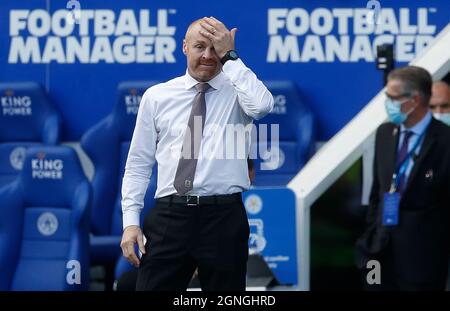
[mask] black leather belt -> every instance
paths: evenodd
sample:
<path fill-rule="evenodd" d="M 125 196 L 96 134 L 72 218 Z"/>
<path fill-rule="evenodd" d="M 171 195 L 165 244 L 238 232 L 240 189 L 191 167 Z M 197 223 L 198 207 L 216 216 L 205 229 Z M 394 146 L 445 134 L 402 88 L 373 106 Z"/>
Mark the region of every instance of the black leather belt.
<path fill-rule="evenodd" d="M 155 199 L 159 202 L 177 204 L 183 204 L 189 206 L 195 206 L 215 204 L 227 204 L 241 202 L 242 198 L 240 193 L 233 193 L 235 194 L 217 195 L 206 196 L 184 195 L 181 196 L 177 195 L 171 195 Z"/>

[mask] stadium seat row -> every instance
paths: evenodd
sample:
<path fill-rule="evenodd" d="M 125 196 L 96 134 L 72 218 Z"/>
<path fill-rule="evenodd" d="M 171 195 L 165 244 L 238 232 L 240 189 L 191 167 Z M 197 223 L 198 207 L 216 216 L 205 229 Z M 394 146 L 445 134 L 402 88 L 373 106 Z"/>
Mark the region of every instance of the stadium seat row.
<path fill-rule="evenodd" d="M 122 82 L 118 87 L 117 100 L 111 113 L 84 134 L 79 143 L 94 165 L 95 172 L 91 183 L 86 179 L 75 151 L 69 147 L 60 147 L 61 118 L 41 86 L 34 82 L 18 83 L 0 83 L 2 110 L 0 117 L 0 198 L 4 217 L 0 221 L 0 267 L 8 272 L 0 276 L 0 289 L 51 289 L 64 290 L 87 289 L 89 265 L 116 263 L 116 277 L 131 267 L 121 258 L 119 245 L 122 231 L 121 198 L 120 190 L 126 160 L 141 96 L 148 87 L 156 83 L 151 81 Z M 292 81 L 267 81 L 266 85 L 273 94 L 275 102 L 274 110 L 266 118 L 255 122 L 258 132 L 254 153 L 256 174 L 254 186 L 284 186 L 301 168 L 313 153 L 316 133 L 315 119 L 310 109 L 302 103 L 299 92 Z M 142 215 L 153 206 L 157 172 L 155 166 L 145 199 L 145 209 Z M 267 139 L 263 140 L 264 123 L 267 124 Z"/>

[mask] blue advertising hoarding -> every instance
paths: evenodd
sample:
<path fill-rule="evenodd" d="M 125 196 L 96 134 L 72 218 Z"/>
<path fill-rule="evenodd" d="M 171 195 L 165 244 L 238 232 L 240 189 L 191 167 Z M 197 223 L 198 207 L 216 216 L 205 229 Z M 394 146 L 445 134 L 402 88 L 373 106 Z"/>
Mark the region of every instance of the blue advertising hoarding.
<path fill-rule="evenodd" d="M 78 140 L 84 132 L 110 112 L 115 102 L 118 82 L 133 80 L 167 80 L 185 73 L 186 63 L 181 47 L 186 28 L 194 19 L 213 15 L 230 27 L 237 27 L 236 46 L 244 62 L 263 80 L 293 80 L 297 84 L 304 102 L 311 107 L 319 122 L 319 140 L 327 140 L 346 124 L 382 86 L 382 74 L 375 69 L 374 52 L 377 44 L 394 42 L 398 66 L 407 63 L 428 44 L 449 22 L 450 2 L 438 0 L 417 1 L 403 0 L 381 0 L 377 24 L 371 23 L 366 0 L 309 1 L 305 0 L 236 1 L 214 2 L 170 0 L 164 1 L 132 0 L 128 1 L 80 0 L 79 23 L 69 23 L 66 16 L 73 13 L 66 10 L 67 3 L 74 1 L 26 0 L 1 0 L 0 5 L 0 81 L 36 81 L 44 85 L 63 117 L 64 127 L 63 140 Z"/>
<path fill-rule="evenodd" d="M 248 217 L 250 230 L 249 245 L 249 254 L 259 254 L 263 256 L 266 262 L 273 272 L 280 284 L 287 285 L 298 285 L 297 278 L 296 223 L 296 202 L 295 195 L 289 188 L 258 188 L 252 189 L 244 193 L 243 199 Z"/>

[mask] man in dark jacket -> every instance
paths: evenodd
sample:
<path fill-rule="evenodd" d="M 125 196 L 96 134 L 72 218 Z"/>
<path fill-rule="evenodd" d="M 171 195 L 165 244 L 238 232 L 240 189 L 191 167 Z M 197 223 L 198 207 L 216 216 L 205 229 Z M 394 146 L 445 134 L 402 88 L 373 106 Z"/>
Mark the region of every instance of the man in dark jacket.
<path fill-rule="evenodd" d="M 366 289 L 381 290 L 444 290 L 448 271 L 450 236 L 450 128 L 433 118 L 428 108 L 432 87 L 432 78 L 427 71 L 418 67 L 408 66 L 392 71 L 389 76 L 386 91 L 386 110 L 391 122 L 381 125 L 378 129 L 376 135 L 374 167 L 374 178 L 367 218 L 366 230 L 356 243 L 356 259 L 358 268 L 363 272 L 364 276 L 369 272 L 366 268 L 369 261 L 376 260 L 380 263 L 381 273 L 381 284 L 367 284 Z"/>

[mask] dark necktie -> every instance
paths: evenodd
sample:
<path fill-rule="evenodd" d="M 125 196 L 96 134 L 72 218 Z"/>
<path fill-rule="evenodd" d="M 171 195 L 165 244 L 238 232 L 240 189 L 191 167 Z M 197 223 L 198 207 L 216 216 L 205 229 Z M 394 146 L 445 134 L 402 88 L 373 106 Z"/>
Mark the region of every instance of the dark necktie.
<path fill-rule="evenodd" d="M 206 83 L 198 83 L 195 87 L 198 92 L 194 99 L 188 123 L 187 129 L 185 133 L 180 157 L 174 181 L 174 186 L 178 193 L 178 194 L 183 195 L 193 189 L 193 184 L 200 146 L 202 138 L 202 134 L 205 121 L 206 111 L 205 93 L 210 87 L 210 85 Z M 201 131 L 194 131 L 194 122 L 198 122 L 199 118 L 201 118 Z M 186 150 L 190 150 L 190 154 L 186 154 Z M 196 124 L 198 129 L 199 124 Z"/>
<path fill-rule="evenodd" d="M 404 134 L 403 140 L 398 156 L 397 166 L 401 164 L 405 159 L 408 153 L 408 149 L 409 141 L 411 137 L 414 133 L 411 131 L 405 131 Z M 404 173 L 400 178 L 399 187 L 398 191 L 402 193 L 404 189 L 406 182 L 406 174 L 407 168 L 406 168 Z"/>

